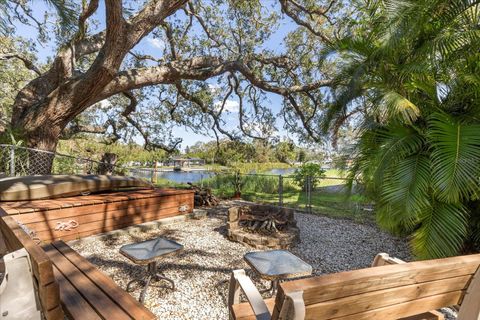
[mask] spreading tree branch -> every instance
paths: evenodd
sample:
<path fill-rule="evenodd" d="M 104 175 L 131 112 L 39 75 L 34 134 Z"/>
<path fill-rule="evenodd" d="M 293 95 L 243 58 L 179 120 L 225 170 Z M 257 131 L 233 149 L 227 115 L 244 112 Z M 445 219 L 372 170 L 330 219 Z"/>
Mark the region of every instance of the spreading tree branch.
<path fill-rule="evenodd" d="M 0 55 L 0 60 L 6 60 L 15 58 L 21 60 L 24 64 L 26 68 L 33 71 L 38 75 L 40 76 L 42 74 L 40 70 L 34 65 L 32 61 L 18 54 L 14 53 L 9 53 L 11 54 L 4 54 Z"/>
<path fill-rule="evenodd" d="M 145 149 L 149 150 L 156 149 L 160 149 L 164 150 L 169 153 L 174 152 L 179 144 L 182 142 L 182 139 L 176 139 L 173 144 L 167 145 L 151 141 L 149 133 L 145 131 L 141 124 L 136 121 L 136 120 L 132 118 L 131 114 L 135 112 L 138 101 L 132 92 L 128 91 L 124 91 L 123 95 L 128 98 L 130 102 L 129 104 L 122 113 L 122 115 L 126 120 L 130 124 L 138 131 L 144 140 Z"/>

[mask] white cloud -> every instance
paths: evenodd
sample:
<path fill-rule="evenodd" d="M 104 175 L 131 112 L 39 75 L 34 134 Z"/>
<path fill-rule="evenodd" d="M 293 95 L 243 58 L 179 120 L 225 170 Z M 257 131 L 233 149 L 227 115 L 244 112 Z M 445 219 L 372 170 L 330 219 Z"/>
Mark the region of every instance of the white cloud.
<path fill-rule="evenodd" d="M 225 105 L 224 106 L 223 111 L 226 111 L 234 113 L 238 113 L 239 111 L 239 101 L 229 99 L 225 101 Z M 219 111 L 222 105 L 223 101 L 216 101 L 214 105 L 216 110 Z"/>
<path fill-rule="evenodd" d="M 214 93 L 220 90 L 221 87 L 219 86 L 221 85 L 209 83 L 208 86 L 210 92 Z"/>
<path fill-rule="evenodd" d="M 165 47 L 165 42 L 160 39 L 156 38 L 152 38 L 148 37 L 147 40 L 148 44 L 153 47 L 158 49 L 162 49 L 162 51 Z"/>
<path fill-rule="evenodd" d="M 104 109 L 104 108 L 108 108 L 112 106 L 112 104 L 109 100 L 105 99 L 106 100 L 103 100 L 99 102 L 99 106 Z"/>

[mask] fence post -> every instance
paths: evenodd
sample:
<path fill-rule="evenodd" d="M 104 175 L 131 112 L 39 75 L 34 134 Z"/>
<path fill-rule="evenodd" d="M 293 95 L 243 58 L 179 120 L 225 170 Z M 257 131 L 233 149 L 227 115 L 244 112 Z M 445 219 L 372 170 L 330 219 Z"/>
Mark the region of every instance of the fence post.
<path fill-rule="evenodd" d="M 15 176 L 15 147 L 12 145 L 10 148 L 10 174 L 12 177 Z"/>
<path fill-rule="evenodd" d="M 155 159 L 155 162 L 152 174 L 151 182 L 154 184 L 158 183 L 157 182 L 157 169 L 158 169 L 157 165 L 157 161 Z"/>
<path fill-rule="evenodd" d="M 279 206 L 282 207 L 283 205 L 283 177 L 280 173 L 279 178 L 279 185 L 278 189 L 279 197 Z"/>
<path fill-rule="evenodd" d="M 308 208 L 307 209 L 308 213 L 312 213 L 311 197 L 312 189 L 312 178 L 313 177 L 309 176 L 307 178 L 307 204 Z"/>

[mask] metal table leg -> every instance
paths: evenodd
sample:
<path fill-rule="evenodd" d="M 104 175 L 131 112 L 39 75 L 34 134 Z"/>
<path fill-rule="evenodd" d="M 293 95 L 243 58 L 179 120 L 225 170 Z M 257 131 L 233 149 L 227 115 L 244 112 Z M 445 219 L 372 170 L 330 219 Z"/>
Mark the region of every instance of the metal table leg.
<path fill-rule="evenodd" d="M 279 281 L 277 278 L 276 280 L 272 280 L 270 283 L 270 287 L 266 289 L 258 291 L 261 293 L 261 294 L 269 292 L 271 292 L 271 296 L 273 297 L 276 294 L 279 282 Z"/>
<path fill-rule="evenodd" d="M 144 303 L 144 301 L 148 287 L 152 281 L 156 281 L 165 280 L 169 282 L 172 286 L 172 290 L 175 290 L 175 286 L 174 281 L 168 278 L 162 273 L 157 271 L 157 264 L 155 261 L 148 264 L 147 268 L 147 272 L 144 277 L 131 280 L 127 285 L 126 291 L 129 292 L 131 291 L 131 285 L 136 282 L 145 282 L 139 297 L 139 302 Z"/>

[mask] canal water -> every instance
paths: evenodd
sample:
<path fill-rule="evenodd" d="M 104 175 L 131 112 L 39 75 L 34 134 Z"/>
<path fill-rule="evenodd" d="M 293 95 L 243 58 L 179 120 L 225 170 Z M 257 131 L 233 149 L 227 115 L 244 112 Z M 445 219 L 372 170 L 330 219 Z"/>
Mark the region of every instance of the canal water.
<path fill-rule="evenodd" d="M 209 178 L 215 175 L 215 173 L 211 171 L 205 170 L 196 170 L 194 171 L 167 171 L 157 172 L 157 179 L 165 179 L 176 183 L 180 183 L 184 184 L 188 182 L 195 183 L 200 182 L 201 180 Z M 152 175 L 152 171 L 149 169 L 132 169 L 129 173 L 133 176 L 141 178 L 151 179 Z M 276 169 L 273 169 L 263 174 L 278 175 L 287 175 L 292 174 L 295 170 L 295 168 L 286 168 L 281 169 L 280 168 Z"/>
<path fill-rule="evenodd" d="M 215 173 L 210 171 L 205 170 L 197 171 L 167 171 L 157 172 L 157 179 L 165 179 L 176 183 L 180 183 L 185 184 L 188 182 L 195 183 L 201 181 L 202 179 L 206 179 L 211 177 L 215 175 Z M 130 170 L 130 174 L 136 177 L 150 179 L 152 178 L 152 171 L 143 169 L 144 170 L 138 170 L 132 169 L 134 170 Z"/>

